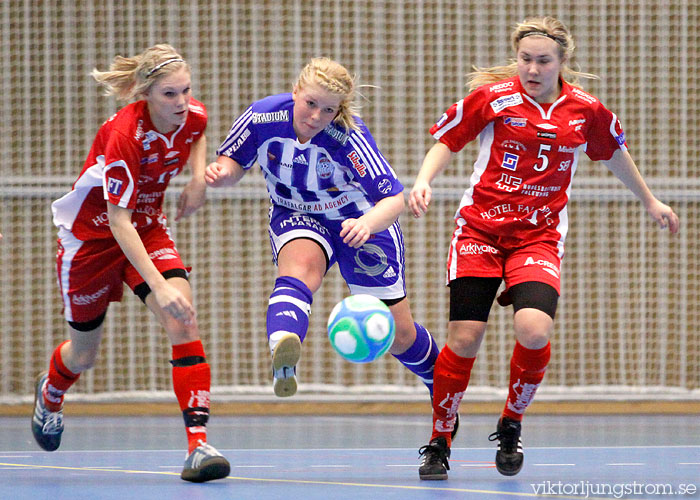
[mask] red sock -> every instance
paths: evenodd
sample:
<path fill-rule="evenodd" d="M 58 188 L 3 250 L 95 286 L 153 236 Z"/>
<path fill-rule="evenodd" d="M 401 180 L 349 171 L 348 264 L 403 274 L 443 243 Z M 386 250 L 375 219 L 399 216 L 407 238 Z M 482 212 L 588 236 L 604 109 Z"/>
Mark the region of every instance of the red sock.
<path fill-rule="evenodd" d="M 185 421 L 188 441 L 188 453 L 192 452 L 201 442 L 206 444 L 206 425 L 209 414 L 210 385 L 211 381 L 210 367 L 206 360 L 204 351 L 201 341 L 197 340 L 189 343 L 172 346 L 173 380 L 174 391 Z"/>
<path fill-rule="evenodd" d="M 433 417 L 433 429 L 431 440 L 437 437 L 443 437 L 447 440 L 448 446 L 451 446 L 451 433 L 453 429 L 459 406 L 468 385 L 471 371 L 476 358 L 466 358 L 456 355 L 446 344 L 437 358 L 434 370 Z"/>
<path fill-rule="evenodd" d="M 511 360 L 511 366 L 509 392 L 503 415 L 516 421 L 521 421 L 525 411 L 533 399 L 536 391 L 543 379 L 550 357 L 550 343 L 539 349 L 527 349 L 517 342 L 516 343 Z"/>
<path fill-rule="evenodd" d="M 44 402 L 47 409 L 52 412 L 57 412 L 62 408 L 64 399 L 64 394 L 78 379 L 80 375 L 68 370 L 64 364 L 60 352 L 63 345 L 69 342 L 68 340 L 62 343 L 55 349 L 50 361 L 47 382 L 43 389 Z"/>

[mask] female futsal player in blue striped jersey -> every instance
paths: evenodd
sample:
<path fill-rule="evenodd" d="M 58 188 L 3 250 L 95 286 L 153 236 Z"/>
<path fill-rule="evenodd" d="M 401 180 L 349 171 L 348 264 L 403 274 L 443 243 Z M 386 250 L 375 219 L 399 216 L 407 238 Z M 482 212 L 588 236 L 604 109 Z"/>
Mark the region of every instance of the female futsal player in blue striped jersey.
<path fill-rule="evenodd" d="M 328 58 L 314 58 L 304 67 L 291 93 L 270 96 L 253 103 L 234 123 L 227 137 L 218 150 L 218 159 L 206 168 L 205 179 L 211 187 L 234 186 L 257 161 L 266 180 L 271 203 L 269 234 L 278 273 L 267 311 L 267 334 L 272 357 L 274 393 L 280 397 L 292 396 L 297 390 L 296 365 L 301 355 L 301 345 L 307 332 L 312 295 L 319 289 L 326 273 L 336 262 L 352 294 L 366 293 L 382 299 L 389 307 L 396 321 L 396 337 L 390 352 L 422 380 L 432 394 L 433 366 L 439 351 L 435 341 L 425 327 L 414 322 L 405 290 L 403 236 L 397 220 L 404 207 L 403 187 L 359 116 L 355 103 L 356 88 L 354 79 L 345 67 Z"/>

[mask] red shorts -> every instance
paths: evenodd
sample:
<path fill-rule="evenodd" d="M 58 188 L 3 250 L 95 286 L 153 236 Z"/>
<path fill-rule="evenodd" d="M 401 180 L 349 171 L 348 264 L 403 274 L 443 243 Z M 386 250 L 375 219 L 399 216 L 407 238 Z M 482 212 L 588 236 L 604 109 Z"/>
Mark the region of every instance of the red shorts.
<path fill-rule="evenodd" d="M 451 241 L 447 264 L 447 282 L 462 277 L 496 277 L 505 279 L 506 289 L 523 282 L 533 281 L 545 283 L 555 288 L 560 294 L 560 269 L 563 246 L 554 241 L 537 241 L 529 243 L 521 239 L 504 236 L 492 236 L 469 228 L 465 225 L 457 225 Z"/>
<path fill-rule="evenodd" d="M 98 239 L 86 241 L 78 240 L 71 232 L 61 229 L 59 233 L 57 257 L 58 284 L 63 300 L 66 321 L 79 322 L 86 322 L 94 319 L 106 311 L 109 302 L 117 302 L 121 300 L 123 292 L 123 282 L 133 289 L 144 281 L 125 256 L 121 248 L 114 239 Z M 173 269 L 186 269 L 166 228 L 159 224 L 140 235 L 143 243 L 153 263 L 161 273 Z"/>

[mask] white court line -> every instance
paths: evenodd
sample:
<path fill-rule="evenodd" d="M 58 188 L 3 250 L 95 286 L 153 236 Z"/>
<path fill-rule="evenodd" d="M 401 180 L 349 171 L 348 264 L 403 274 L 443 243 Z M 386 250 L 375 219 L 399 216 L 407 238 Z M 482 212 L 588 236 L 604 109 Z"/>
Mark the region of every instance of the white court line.
<path fill-rule="evenodd" d="M 536 463 L 531 465 L 535 466 L 576 466 L 576 464 L 568 463 Z"/>
<path fill-rule="evenodd" d="M 0 458 L 32 458 L 32 455 L 0 455 Z"/>
<path fill-rule="evenodd" d="M 700 465 L 700 462 L 681 462 L 677 464 L 680 465 Z"/>

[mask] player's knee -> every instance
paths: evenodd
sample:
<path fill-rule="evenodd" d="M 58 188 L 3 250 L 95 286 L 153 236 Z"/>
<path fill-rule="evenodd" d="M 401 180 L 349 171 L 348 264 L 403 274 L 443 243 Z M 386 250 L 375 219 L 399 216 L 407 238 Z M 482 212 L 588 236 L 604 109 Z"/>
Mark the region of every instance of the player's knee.
<path fill-rule="evenodd" d="M 64 363 L 70 364 L 70 370 L 74 373 L 81 373 L 95 366 L 98 355 L 98 350 L 94 349 L 78 350 L 73 348 L 68 359 L 64 359 Z"/>
<path fill-rule="evenodd" d="M 451 322 L 448 331 L 448 343 L 452 351 L 458 355 L 464 357 L 472 357 L 476 355 L 486 330 L 487 323 L 475 321 L 461 321 L 457 322 Z"/>
<path fill-rule="evenodd" d="M 174 345 L 191 342 L 199 340 L 198 330 L 194 324 L 190 325 L 186 325 L 182 322 L 175 319 L 166 313 L 165 313 L 161 319 L 161 323 L 169 338 Z"/>
<path fill-rule="evenodd" d="M 553 328 L 553 321 L 551 317 L 542 311 L 535 309 L 522 309 L 516 312 L 514 323 L 515 332 L 517 340 L 520 344 L 529 349 L 538 349 L 545 346 L 548 342 Z"/>
<path fill-rule="evenodd" d="M 397 322 L 395 324 L 395 337 L 392 345 L 391 352 L 395 354 L 400 354 L 406 351 L 414 344 L 416 337 L 416 331 L 415 326 L 411 321 L 411 325 L 403 325 Z"/>

